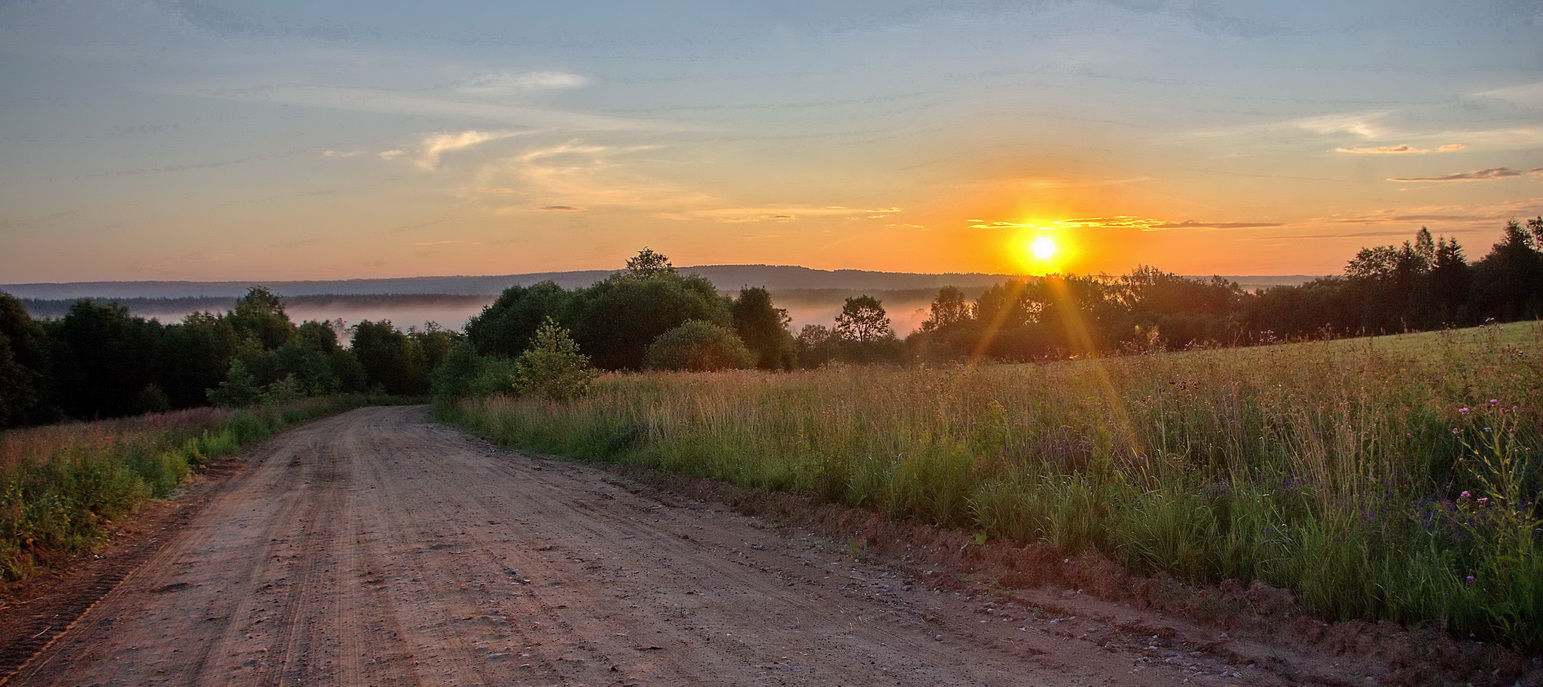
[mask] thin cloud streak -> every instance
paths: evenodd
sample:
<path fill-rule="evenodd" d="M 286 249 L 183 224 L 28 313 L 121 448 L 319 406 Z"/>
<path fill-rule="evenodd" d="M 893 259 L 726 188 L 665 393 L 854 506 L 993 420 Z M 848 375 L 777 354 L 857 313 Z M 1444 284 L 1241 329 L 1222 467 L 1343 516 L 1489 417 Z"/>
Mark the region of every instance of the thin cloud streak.
<path fill-rule="evenodd" d="M 297 85 L 284 85 L 233 89 L 203 89 L 184 94 L 231 100 L 270 102 L 363 112 L 445 117 L 491 121 L 506 125 L 565 131 L 684 131 L 681 125 L 659 121 L 589 114 L 520 106 L 470 102 L 448 99 L 405 95 L 401 93 L 374 89 Z"/>
<path fill-rule="evenodd" d="M 1064 219 L 1046 223 L 982 222 L 971 220 L 970 228 L 983 229 L 1054 228 L 1073 229 L 1135 229 L 1145 232 L 1187 229 L 1204 230 L 1232 230 L 1270 228 L 1285 226 L 1282 222 L 1219 222 L 1190 220 L 1170 221 L 1133 216 L 1113 216 L 1114 217 Z"/>
<path fill-rule="evenodd" d="M 559 90 L 578 88 L 589 84 L 589 78 L 581 75 L 554 71 L 531 71 L 515 73 L 498 73 L 482 74 L 466 80 L 454 89 L 458 93 L 481 96 L 499 96 L 526 93 L 536 91 Z"/>
<path fill-rule="evenodd" d="M 1543 174 L 1543 168 L 1536 169 L 1526 172 L 1505 167 L 1457 173 L 1436 177 L 1396 177 L 1388 178 L 1388 181 L 1399 182 L 1443 182 L 1484 181 L 1520 177 L 1526 174 Z"/>
<path fill-rule="evenodd" d="M 1419 148 L 1406 144 L 1392 146 L 1360 147 L 1353 148 L 1343 147 L 1334 148 L 1334 152 L 1354 154 L 1426 154 L 1434 151 L 1428 148 Z M 1446 144 L 1438 146 L 1433 150 L 1436 152 L 1453 152 L 1465 149 L 1468 145 L 1460 143 L 1456 144 Z"/>
<path fill-rule="evenodd" d="M 901 212 L 900 208 L 895 207 L 875 209 L 849 208 L 842 206 L 773 206 L 771 207 L 725 208 L 692 211 L 687 214 L 695 218 L 703 218 L 725 223 L 743 223 L 772 221 L 776 222 L 791 221 L 804 217 L 819 216 L 882 218 L 887 215 Z"/>
<path fill-rule="evenodd" d="M 485 131 L 468 130 L 457 133 L 433 134 L 425 137 L 420 145 L 422 152 L 419 158 L 415 161 L 417 165 L 427 170 L 437 169 L 441 154 L 469 148 L 491 141 L 509 138 L 525 132 L 505 131 Z"/>

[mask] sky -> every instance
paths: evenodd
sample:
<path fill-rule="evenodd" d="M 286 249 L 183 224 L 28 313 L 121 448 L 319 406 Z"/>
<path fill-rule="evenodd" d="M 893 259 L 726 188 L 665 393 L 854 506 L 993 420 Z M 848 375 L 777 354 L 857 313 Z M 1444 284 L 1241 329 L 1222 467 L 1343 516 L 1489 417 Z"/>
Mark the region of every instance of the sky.
<path fill-rule="evenodd" d="M 495 274 L 618 267 L 645 245 L 681 264 L 778 264 L 913 272 L 1124 273 L 1141 264 L 1181 274 L 1333 274 L 1362 246 L 1403 242 L 1421 227 L 1460 240 L 1471 260 L 1486 254 L 1507 220 L 1543 215 L 1543 4 L 1533 0 L 1214 2 L 1203 0 L 1057 0 L 1013 2 L 532 2 L 0 0 L 0 283 L 112 280 L 275 280 Z M 1043 236 L 1056 248 L 1043 259 L 1027 248 Z"/>

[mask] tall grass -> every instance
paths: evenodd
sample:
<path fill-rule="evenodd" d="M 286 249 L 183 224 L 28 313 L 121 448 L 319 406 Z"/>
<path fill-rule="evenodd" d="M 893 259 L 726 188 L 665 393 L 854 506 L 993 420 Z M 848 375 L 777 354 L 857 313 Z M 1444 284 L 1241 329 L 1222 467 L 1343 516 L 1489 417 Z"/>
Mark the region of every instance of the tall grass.
<path fill-rule="evenodd" d="M 992 537 L 1047 541 L 1068 551 L 1098 551 L 1138 571 L 1165 571 L 1194 582 L 1256 579 L 1295 590 L 1308 610 L 1329 618 L 1392 619 L 1543 650 L 1543 567 L 1538 496 L 1543 468 L 1543 325 L 1525 324 L 1419 335 L 1025 365 L 935 369 L 837 368 L 805 373 L 650 374 L 606 377 L 583 399 L 567 403 L 495 397 L 439 408 L 442 417 L 509 444 L 571 456 L 646 465 L 763 488 L 788 490 L 946 526 L 973 528 Z"/>
<path fill-rule="evenodd" d="M 148 499 L 168 497 L 195 467 L 247 443 L 260 440 L 296 423 L 358 407 L 392 400 L 365 396 L 343 396 L 239 410 L 204 408 L 89 423 L 72 423 L 0 432 L 0 580 L 13 581 L 28 577 L 39 567 L 68 554 L 88 550 L 101 541 L 109 524 L 141 507 Z"/>

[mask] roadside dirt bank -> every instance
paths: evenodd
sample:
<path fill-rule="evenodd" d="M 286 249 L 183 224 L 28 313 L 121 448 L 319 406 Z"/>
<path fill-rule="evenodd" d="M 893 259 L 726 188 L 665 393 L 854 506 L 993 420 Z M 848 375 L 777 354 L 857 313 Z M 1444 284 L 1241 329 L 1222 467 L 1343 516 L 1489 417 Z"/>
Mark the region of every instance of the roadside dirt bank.
<path fill-rule="evenodd" d="M 1385 657 L 1348 647 L 1338 654 L 1284 630 L 1277 642 L 1243 622 L 1231 631 L 1183 619 L 1159 603 L 1115 604 L 1072 589 L 1015 589 L 1000 571 L 1017 570 L 1022 582 L 1077 581 L 1081 564 L 976 544 L 963 535 L 886 521 L 859 511 L 804 504 L 794 497 L 725 490 L 697 481 L 633 477 L 577 464 L 505 451 L 428 420 L 423 407 L 362 409 L 307 425 L 240 454 L 247 462 L 194 488 L 187 505 L 163 506 L 170 514 L 103 558 L 130 569 L 76 583 L 96 598 L 76 620 L 60 609 L 33 647 L 22 646 L 13 631 L 38 632 L 16 620 L 40 614 L 44 597 L 16 596 L 0 613 L 0 638 L 27 655 L 10 684 L 152 685 L 159 684 L 708 684 L 1145 685 L 1174 684 L 1362 684 L 1416 678 Z M 1115 574 L 1107 584 L 1132 584 Z"/>

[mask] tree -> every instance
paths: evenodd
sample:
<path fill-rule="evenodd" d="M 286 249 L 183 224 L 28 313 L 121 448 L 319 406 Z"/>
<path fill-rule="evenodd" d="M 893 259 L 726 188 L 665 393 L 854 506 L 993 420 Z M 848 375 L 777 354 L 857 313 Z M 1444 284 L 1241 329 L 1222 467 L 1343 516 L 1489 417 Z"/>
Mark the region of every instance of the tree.
<path fill-rule="evenodd" d="M 691 320 L 660 335 L 649 347 L 644 363 L 649 369 L 691 371 L 713 371 L 725 369 L 743 369 L 755 365 L 755 359 L 742 341 L 729 328 L 708 322 Z"/>
<path fill-rule="evenodd" d="M 1350 260 L 1345 269 L 1345 275 L 1351 279 L 1372 280 L 1385 280 L 1394 278 L 1399 261 L 1399 252 L 1394 246 L 1387 245 L 1360 249 L 1355 257 Z"/>
<path fill-rule="evenodd" d="M 453 347 L 431 374 L 431 386 L 433 395 L 440 401 L 452 401 L 470 394 L 471 382 L 482 371 L 483 359 L 477 353 L 474 345 L 467 341 L 462 341 Z"/>
<path fill-rule="evenodd" d="M 33 321 L 19 300 L 7 293 L 0 291 L 0 428 L 14 425 L 39 423 L 55 419 L 57 411 L 49 400 L 50 365 L 46 356 L 47 344 L 43 328 Z"/>
<path fill-rule="evenodd" d="M 295 327 L 285 311 L 282 298 L 264 286 L 254 284 L 236 303 L 228 317 L 239 338 L 255 340 L 263 350 L 273 350 L 295 336 Z"/>
<path fill-rule="evenodd" d="M 899 362 L 904 354 L 904 348 L 891 329 L 889 320 L 879 300 L 867 295 L 846 298 L 842 311 L 836 318 L 833 344 L 837 355 L 843 361 L 857 363 Z"/>
<path fill-rule="evenodd" d="M 355 325 L 351 348 L 363 369 L 366 385 L 379 387 L 387 393 L 399 395 L 419 395 L 428 392 L 428 379 L 421 352 L 415 341 L 395 328 L 389 321 L 371 322 L 367 320 Z"/>
<path fill-rule="evenodd" d="M 929 317 L 920 324 L 920 330 L 924 332 L 946 331 L 954 328 L 972 319 L 972 311 L 961 290 L 953 286 L 943 286 L 936 297 L 932 302 Z"/>
<path fill-rule="evenodd" d="M 83 299 L 74 303 L 63 319 L 49 323 L 48 330 L 60 393 L 60 404 L 67 415 L 78 418 L 116 417 L 134 413 L 134 396 L 147 384 L 155 381 L 157 340 L 162 332 L 159 324 L 130 316 L 125 308 L 115 303 L 98 303 Z"/>
<path fill-rule="evenodd" d="M 407 335 L 416 343 L 422 355 L 422 363 L 426 371 L 434 369 L 446 356 L 449 352 L 461 339 L 462 335 L 456 332 L 442 329 L 434 322 L 428 322 L 422 330 L 410 328 Z"/>
<path fill-rule="evenodd" d="M 171 409 L 170 400 L 158 384 L 151 383 L 139 391 L 135 398 L 134 405 L 136 413 L 162 413 Z"/>
<path fill-rule="evenodd" d="M 465 328 L 465 334 L 480 355 L 494 355 L 512 358 L 528 347 L 535 332 L 547 318 L 562 319 L 571 294 L 552 281 L 544 281 L 531 286 L 513 286 L 505 290 L 497 299 L 469 321 Z"/>
<path fill-rule="evenodd" d="M 1416 235 L 1413 251 L 1418 260 L 1418 266 L 1417 271 L 1422 272 L 1428 271 L 1435 265 L 1437 246 L 1430 231 L 1423 226 Z"/>
<path fill-rule="evenodd" d="M 668 274 L 675 274 L 676 270 L 671 264 L 666 256 L 645 247 L 635 257 L 626 260 L 626 267 L 628 275 L 640 279 L 649 279 Z"/>
<path fill-rule="evenodd" d="M 730 307 L 734 330 L 755 359 L 755 365 L 761 369 L 778 370 L 791 370 L 797 362 L 793 336 L 786 330 L 790 320 L 786 310 L 774 307 L 769 291 L 761 287 L 744 287 Z"/>
<path fill-rule="evenodd" d="M 893 337 L 893 332 L 890 328 L 890 322 L 880 300 L 867 295 L 846 298 L 841 313 L 836 317 L 835 331 L 842 338 L 848 341 L 860 343 L 870 343 Z"/>
<path fill-rule="evenodd" d="M 1434 303 L 1433 310 L 1423 323 L 1427 326 L 1440 326 L 1446 324 L 1457 324 L 1466 319 L 1464 309 L 1466 303 L 1470 300 L 1471 280 L 1470 269 L 1461 247 L 1456 240 L 1442 237 L 1437 243 L 1433 257 L 1431 269 L 1426 278 L 1427 288 L 1430 294 L 1427 300 Z"/>
<path fill-rule="evenodd" d="M 1529 229 L 1524 229 L 1516 220 L 1510 220 L 1505 227 L 1501 241 L 1493 246 L 1491 252 L 1474 266 L 1475 293 L 1481 312 L 1502 320 L 1509 320 L 1543 315 L 1543 255 L 1537 249 L 1529 220 Z"/>
<path fill-rule="evenodd" d="M 520 395 L 539 395 L 555 401 L 569 400 L 586 393 L 597 373 L 586 356 L 580 353 L 578 345 L 570 336 L 568 331 L 549 318 L 538 329 L 530 345 L 515 361 L 513 390 Z"/>
<path fill-rule="evenodd" d="M 639 369 L 643 364 L 647 347 L 661 334 L 690 320 L 700 320 L 722 325 L 730 325 L 729 300 L 721 295 L 713 284 L 701 276 L 684 276 L 672 271 L 663 271 L 642 279 L 629 272 L 619 273 L 588 288 L 576 291 L 568 301 L 561 321 L 571 323 L 573 336 L 597 367 L 604 369 Z"/>
<path fill-rule="evenodd" d="M 1014 279 L 991 286 L 977 298 L 973 308 L 975 318 L 980 325 L 993 332 L 1023 326 L 1037 322 L 1044 305 L 1043 294 L 1038 293 L 1038 284 L 1033 285 L 1021 279 Z"/>
<path fill-rule="evenodd" d="M 244 407 L 252 405 L 260 400 L 263 390 L 243 360 L 238 359 L 232 362 L 225 379 L 218 385 L 208 391 L 208 398 L 213 404 L 223 407 Z"/>
<path fill-rule="evenodd" d="M 808 324 L 803 327 L 795 338 L 795 346 L 799 365 L 805 368 L 817 368 L 829 362 L 835 358 L 835 350 L 836 338 L 835 333 L 829 328 L 820 325 Z"/>
<path fill-rule="evenodd" d="M 179 323 L 166 329 L 158 354 L 159 384 L 169 398 L 171 407 L 180 408 L 199 406 L 209 403 L 206 391 L 217 386 L 224 378 L 239 348 L 239 338 L 228 318 L 206 313 L 190 313 Z"/>

